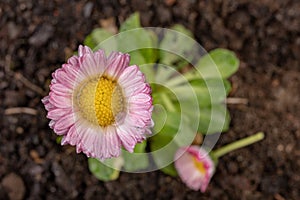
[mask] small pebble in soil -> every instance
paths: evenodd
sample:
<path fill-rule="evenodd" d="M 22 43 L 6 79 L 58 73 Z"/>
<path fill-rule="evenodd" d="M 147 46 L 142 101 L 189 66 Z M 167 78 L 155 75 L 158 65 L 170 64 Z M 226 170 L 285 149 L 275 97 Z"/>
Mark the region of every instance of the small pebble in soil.
<path fill-rule="evenodd" d="M 7 26 L 9 27 L 7 27 L 8 31 L 8 34 L 10 39 L 13 40 L 17 38 L 20 32 L 20 27 L 18 26 L 13 22 L 9 22 Z"/>
<path fill-rule="evenodd" d="M 281 152 L 284 150 L 284 146 L 282 144 L 278 144 L 280 145 L 277 145 L 277 150 Z"/>
<path fill-rule="evenodd" d="M 30 156 L 34 161 L 34 162 L 38 164 L 42 164 L 44 161 L 45 160 L 41 159 L 37 151 L 35 150 L 30 150 Z"/>
<path fill-rule="evenodd" d="M 29 43 L 34 46 L 39 47 L 43 45 L 53 36 L 54 32 L 54 27 L 52 25 L 48 24 L 44 24 L 40 26 L 39 26 L 37 31 L 29 38 Z"/>
<path fill-rule="evenodd" d="M 166 0 L 164 1 L 167 6 L 173 6 L 176 2 L 176 0 Z"/>
<path fill-rule="evenodd" d="M 227 167 L 228 167 L 228 171 L 232 174 L 236 174 L 237 173 L 239 168 L 237 164 L 233 162 L 230 162 Z"/>
<path fill-rule="evenodd" d="M 16 129 L 16 133 L 21 134 L 25 133 L 24 132 L 24 129 L 22 127 L 18 126 Z"/>
<path fill-rule="evenodd" d="M 23 181 L 21 177 L 14 173 L 9 173 L 11 174 L 6 175 L 1 182 L 1 184 L 4 189 L 7 193 L 10 199 L 13 200 L 22 200 L 25 194 L 25 186 Z"/>
<path fill-rule="evenodd" d="M 93 2 L 90 2 L 86 3 L 83 9 L 83 14 L 85 18 L 91 17 L 90 16 L 91 14 L 94 6 Z"/>

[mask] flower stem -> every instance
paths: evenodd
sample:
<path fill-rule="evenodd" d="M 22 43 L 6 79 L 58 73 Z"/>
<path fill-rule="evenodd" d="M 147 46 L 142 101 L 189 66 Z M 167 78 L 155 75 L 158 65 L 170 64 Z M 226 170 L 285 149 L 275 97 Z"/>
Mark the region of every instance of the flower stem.
<path fill-rule="evenodd" d="M 176 110 L 176 109 L 173 104 L 172 102 L 166 94 L 162 92 L 160 95 L 164 104 L 166 107 L 168 111 L 175 112 Z"/>
<path fill-rule="evenodd" d="M 213 156 L 217 159 L 222 156 L 230 152 L 235 150 L 249 145 L 259 141 L 263 139 L 264 138 L 264 134 L 263 132 L 259 132 L 253 135 L 239 140 L 231 143 L 220 148 L 214 151 L 213 152 Z"/>

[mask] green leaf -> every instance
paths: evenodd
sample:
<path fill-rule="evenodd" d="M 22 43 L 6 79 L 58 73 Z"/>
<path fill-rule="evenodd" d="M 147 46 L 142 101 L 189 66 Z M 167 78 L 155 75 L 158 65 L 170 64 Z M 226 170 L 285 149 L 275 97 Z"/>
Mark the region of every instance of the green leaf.
<path fill-rule="evenodd" d="M 176 77 L 178 79 L 182 82 L 186 82 L 185 78 L 184 80 L 182 75 L 181 77 L 178 72 L 174 69 L 167 66 L 162 65 L 158 65 L 157 70 L 155 72 L 155 82 L 158 83 L 159 83 L 167 87 L 169 87 L 169 82 Z"/>
<path fill-rule="evenodd" d="M 210 79 L 202 80 L 204 79 L 199 79 L 191 82 L 191 85 L 195 91 L 198 98 L 199 104 L 201 107 L 208 106 L 212 104 L 214 104 L 223 103 L 231 89 L 231 86 L 229 81 L 228 80 L 216 79 Z"/>
<path fill-rule="evenodd" d="M 144 65 L 139 65 L 139 67 L 142 72 L 145 76 L 147 82 L 150 83 L 154 83 L 155 79 L 155 74 L 154 65 L 152 64 L 142 64 Z M 155 88 L 153 87 L 152 86 L 152 91 L 154 91 L 153 89 Z"/>
<path fill-rule="evenodd" d="M 140 51 L 133 51 L 129 53 L 130 55 L 130 65 L 142 65 L 146 63 L 146 62 L 143 56 Z"/>
<path fill-rule="evenodd" d="M 147 143 L 148 142 L 144 141 L 141 143 L 136 144 L 136 145 L 134 149 L 134 153 L 130 153 L 124 150 L 122 154 L 125 162 L 124 163 L 124 169 L 129 172 L 135 172 L 142 169 L 146 169 L 149 165 L 149 162 L 147 154 L 146 155 L 145 150 Z"/>
<path fill-rule="evenodd" d="M 140 28 L 141 26 L 140 21 L 140 17 L 138 12 L 137 12 L 133 14 L 128 18 L 121 24 L 120 29 L 119 31 L 122 32 L 137 28 Z"/>
<path fill-rule="evenodd" d="M 125 21 L 121 25 L 119 34 L 114 36 L 113 34 L 105 29 L 101 28 L 97 28 L 92 31 L 85 39 L 84 44 L 88 46 L 94 50 L 104 49 L 108 55 L 111 51 L 119 51 L 125 53 L 129 53 L 131 56 L 130 64 L 133 65 L 133 64 L 140 65 L 151 63 L 155 63 L 157 59 L 157 51 L 156 49 L 158 40 L 156 34 L 149 30 L 145 29 L 141 27 L 138 13 L 134 13 Z M 150 73 L 151 69 L 145 70 Z"/>
<path fill-rule="evenodd" d="M 200 111 L 200 117 L 198 131 L 204 134 L 211 134 L 223 132 L 228 130 L 230 122 L 230 119 L 229 112 L 224 105 L 218 104 L 220 105 L 215 104 L 217 105 L 212 105 L 211 107 L 205 108 L 201 108 Z"/>
<path fill-rule="evenodd" d="M 114 50 L 116 50 L 116 43 L 115 38 L 112 37 L 113 35 L 114 34 L 102 28 L 96 28 L 85 38 L 84 43 L 86 45 L 90 47 L 91 49 L 96 50 L 100 49 L 100 48 L 104 49 L 108 52 L 110 52 Z M 110 38 L 109 41 L 105 41 L 109 38 Z"/>
<path fill-rule="evenodd" d="M 57 136 L 56 138 L 56 142 L 57 144 L 61 144 L 61 143 L 63 136 Z"/>
<path fill-rule="evenodd" d="M 188 29 L 186 29 L 183 25 L 179 24 L 176 24 L 172 27 L 170 28 L 172 29 L 179 32 L 184 34 L 190 37 L 193 37 L 193 33 Z"/>
<path fill-rule="evenodd" d="M 150 63 L 154 63 L 156 59 L 154 48 L 157 42 L 157 36 L 151 32 L 146 30 L 141 27 L 139 13 L 136 12 L 129 17 L 126 21 L 121 24 L 120 30 L 120 34 L 118 36 L 119 40 L 119 50 L 123 52 L 128 52 L 131 56 L 133 60 L 130 64 L 135 64 L 140 65 Z M 125 33 L 123 32 L 128 31 Z"/>
<path fill-rule="evenodd" d="M 134 152 L 137 153 L 145 153 L 146 145 L 147 147 L 147 142 L 145 139 L 143 142 L 139 143 L 137 143 L 134 149 Z"/>
<path fill-rule="evenodd" d="M 162 134 L 167 135 L 172 137 L 177 133 L 181 119 L 181 117 L 180 113 L 168 112 L 167 113 L 166 119 L 164 119 L 165 124 L 164 125 L 159 134 L 162 135 Z M 159 114 L 153 113 L 153 115 L 152 117 L 154 121 L 154 123 L 159 123 L 157 124 L 161 123 L 157 121 L 161 120 L 161 116 Z M 156 126 L 154 126 L 154 131 L 158 131 L 156 130 Z M 166 117 L 164 116 L 163 116 L 164 118 Z"/>
<path fill-rule="evenodd" d="M 160 169 L 162 171 L 166 174 L 174 177 L 178 176 L 177 170 L 176 169 L 174 165 L 174 163 L 171 164 L 165 167 Z"/>
<path fill-rule="evenodd" d="M 192 141 L 196 133 L 196 129 L 194 132 L 190 127 L 191 122 L 187 120 L 185 115 L 183 113 L 175 112 L 168 112 L 167 119 L 163 128 L 155 136 L 151 137 L 150 142 L 150 147 L 152 154 L 154 160 L 156 164 L 163 172 L 172 176 L 176 176 L 177 174 L 176 170 L 173 165 L 174 156 L 178 148 L 182 146 L 186 146 L 192 143 Z M 159 119 L 159 117 L 154 117 L 154 120 Z"/>
<path fill-rule="evenodd" d="M 105 181 L 109 181 L 117 179 L 119 175 L 120 170 L 123 164 L 123 158 L 121 157 L 117 157 L 119 158 L 106 159 L 108 160 L 103 161 L 103 163 L 101 162 L 97 159 L 93 158 L 89 158 L 88 161 L 89 169 L 94 176 L 100 180 Z M 114 168 L 112 168 L 108 166 L 112 166 Z"/>
<path fill-rule="evenodd" d="M 165 65 L 172 66 L 178 69 L 183 67 L 187 65 L 192 59 L 193 53 L 190 53 L 194 50 L 193 47 L 195 45 L 195 41 L 191 32 L 183 26 L 181 25 L 176 25 L 171 28 L 175 31 L 166 31 L 164 36 L 159 45 L 160 52 L 160 63 Z"/>
<path fill-rule="evenodd" d="M 198 103 L 200 107 L 206 107 L 211 105 L 212 104 L 216 104 L 221 103 L 225 101 L 226 97 L 231 89 L 231 86 L 229 81 L 220 79 L 209 79 L 205 80 L 201 79 L 196 79 L 198 80 L 193 80 L 189 85 L 185 84 L 178 85 L 171 87 L 172 92 L 179 94 L 185 94 L 180 96 L 182 100 L 183 99 L 186 99 L 193 98 L 194 95 L 196 95 L 198 100 Z M 192 90 L 189 88 L 192 87 Z"/>
<path fill-rule="evenodd" d="M 124 22 L 124 23 L 121 27 L 121 32 L 118 36 L 118 47 L 119 51 L 129 53 L 132 57 L 135 56 L 137 57 L 138 55 L 143 57 L 143 59 L 139 58 L 135 60 L 139 61 L 136 63 L 132 62 L 132 64 L 136 64 L 140 65 L 144 64 L 153 63 L 157 60 L 157 51 L 155 50 L 157 45 L 157 40 L 156 35 L 151 32 L 148 30 L 141 28 L 140 28 L 138 15 L 134 14 L 134 15 Z M 139 52 L 134 54 L 133 56 L 133 52 Z"/>
<path fill-rule="evenodd" d="M 170 161 L 167 163 L 172 163 L 175 153 L 178 148 L 178 146 L 176 143 L 170 143 L 174 138 L 176 133 L 178 132 L 178 128 L 180 123 L 180 113 L 168 113 L 167 118 L 167 120 L 164 126 L 160 131 L 159 133 L 152 137 L 151 136 L 150 142 L 150 146 L 153 158 L 157 166 L 165 173 L 172 176 L 176 176 L 178 174 L 177 173 L 173 165 L 174 164 L 170 164 L 166 166 L 165 165 L 166 161 Z M 153 152 L 162 149 L 163 148 L 169 144 L 171 145 L 165 149 L 167 150 L 163 153 L 159 153 Z M 159 119 L 159 116 L 154 116 L 154 122 Z M 163 166 L 163 168 L 160 167 Z"/>
<path fill-rule="evenodd" d="M 154 160 L 156 164 L 160 169 L 160 170 L 169 175 L 173 176 L 177 176 L 177 173 L 175 168 L 172 162 L 176 151 L 178 148 L 178 147 L 175 143 L 171 143 L 171 146 L 169 146 L 166 152 L 161 154 L 162 153 L 155 153 L 154 151 L 158 150 L 164 147 L 171 142 L 173 137 L 169 135 L 158 135 L 151 138 L 151 141 L 150 146 L 153 157 Z M 172 163 L 166 166 L 163 165 L 165 165 L 166 161 L 169 161 L 169 163 Z M 160 166 L 161 166 L 165 166 L 164 167 L 160 168 Z"/>
<path fill-rule="evenodd" d="M 154 126 L 152 130 L 152 134 L 156 134 L 160 132 L 164 126 L 166 122 L 167 118 L 167 114 L 166 110 L 162 105 L 158 104 L 154 104 L 154 108 L 152 114 L 152 119 L 154 122 Z"/>
<path fill-rule="evenodd" d="M 132 61 L 131 64 L 144 65 L 142 64 L 154 63 L 157 59 L 155 48 L 156 44 L 153 42 L 153 38 L 152 37 L 147 30 L 140 28 L 141 29 L 128 30 L 130 31 L 120 33 L 117 38 L 118 40 L 118 50 L 125 53 L 129 53 L 136 61 Z"/>
<path fill-rule="evenodd" d="M 200 72 L 201 73 L 201 77 L 205 79 L 210 78 L 227 78 L 229 77 L 237 71 L 239 66 L 239 61 L 235 54 L 231 51 L 224 49 L 219 48 L 219 49 L 212 50 L 209 54 L 206 55 L 201 58 L 197 64 L 196 67 Z"/>

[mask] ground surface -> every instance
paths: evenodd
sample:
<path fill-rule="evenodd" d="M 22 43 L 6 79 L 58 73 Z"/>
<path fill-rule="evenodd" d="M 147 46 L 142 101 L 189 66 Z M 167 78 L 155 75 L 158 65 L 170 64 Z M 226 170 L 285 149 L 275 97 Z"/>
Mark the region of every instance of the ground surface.
<path fill-rule="evenodd" d="M 274 199 L 300 199 L 300 78 L 300 2 L 296 0 L 292 1 L 270 0 L 255 1 L 251 0 L 227 1 L 218 0 L 206 1 L 189 0 L 185 1 L 173 0 L 158 1 L 130 0 L 102 0 L 97 3 L 93 1 L 43 0 L 36 1 L 16 0 L 0 0 L 0 111 L 1 115 L 0 126 L 0 199 L 5 199 L 9 196 L 13 199 L 103 199 Z M 169 177 L 160 172 L 155 172 L 144 174 L 132 174 L 122 173 L 117 181 L 105 183 L 98 181 L 89 173 L 85 155 L 76 155 L 72 147 L 62 147 L 55 142 L 55 135 L 48 127 L 48 121 L 45 117 L 45 112 L 40 100 L 48 88 L 50 74 L 64 62 L 66 57 L 70 55 L 93 28 L 106 24 L 102 19 L 114 18 L 116 27 L 134 11 L 141 11 L 142 25 L 167 27 L 175 23 L 180 23 L 192 30 L 199 42 L 208 50 L 218 47 L 228 48 L 236 52 L 241 61 L 239 72 L 231 78 L 234 88 L 231 96 L 245 98 L 249 100 L 249 105 L 229 105 L 232 119 L 230 132 L 224 133 L 218 144 L 219 146 L 259 131 L 266 132 L 266 138 L 261 142 L 229 154 L 221 159 L 216 172 L 205 194 L 192 191 L 185 187 L 179 179 Z M 32 114 L 13 114 L 6 109 L 11 107 L 29 107 L 35 109 Z M 33 83 L 43 90 L 34 87 L 28 83 Z"/>

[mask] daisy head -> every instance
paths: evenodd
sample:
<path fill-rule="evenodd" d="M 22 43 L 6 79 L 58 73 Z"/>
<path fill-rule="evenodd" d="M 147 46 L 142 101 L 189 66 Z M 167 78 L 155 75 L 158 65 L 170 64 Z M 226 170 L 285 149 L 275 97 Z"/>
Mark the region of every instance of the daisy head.
<path fill-rule="evenodd" d="M 193 146 L 185 147 L 178 149 L 175 155 L 175 167 L 180 177 L 185 184 L 190 188 L 194 190 L 199 190 L 204 193 L 214 172 L 214 164 L 212 160 L 206 151 L 198 146 L 194 145 Z"/>
<path fill-rule="evenodd" d="M 47 118 L 51 119 L 49 125 L 57 135 L 62 135 L 62 145 L 68 144 L 72 145 L 76 145 L 77 152 L 83 152 L 89 157 L 94 157 L 102 160 L 108 158 L 120 156 L 121 146 L 132 153 L 136 143 L 143 141 L 146 135 L 151 133 L 150 129 L 153 125 L 151 117 L 153 107 L 152 104 L 151 89 L 148 83 L 146 83 L 144 75 L 136 65 L 129 66 L 130 55 L 116 52 L 111 53 L 107 58 L 103 50 L 93 51 L 88 47 L 79 45 L 78 56 L 73 56 L 64 64 L 52 74 L 53 78 L 51 82 L 49 95 L 41 99 L 47 111 Z"/>

